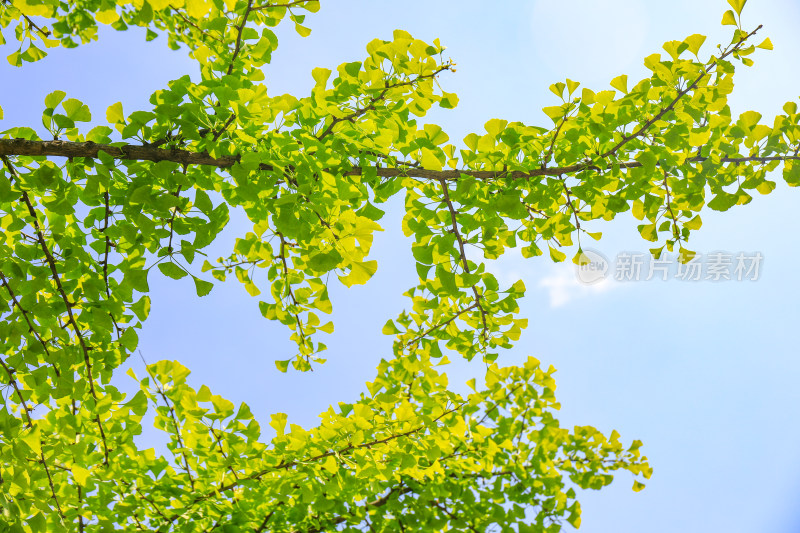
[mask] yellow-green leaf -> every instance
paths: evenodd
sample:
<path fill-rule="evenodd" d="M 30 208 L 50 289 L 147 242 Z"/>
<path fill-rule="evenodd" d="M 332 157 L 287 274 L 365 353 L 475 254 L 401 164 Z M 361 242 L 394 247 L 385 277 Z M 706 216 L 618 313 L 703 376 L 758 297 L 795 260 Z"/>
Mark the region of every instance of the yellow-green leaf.
<path fill-rule="evenodd" d="M 735 10 L 736 14 L 741 14 L 741 12 L 747 0 L 728 0 L 729 5 Z"/>
<path fill-rule="evenodd" d="M 565 113 L 564 107 L 560 106 L 550 106 L 542 108 L 542 111 L 555 122 L 559 122 Z"/>
<path fill-rule="evenodd" d="M 768 50 L 773 50 L 773 45 L 770 40 L 771 39 L 767 38 L 756 47 Z"/>
<path fill-rule="evenodd" d="M 687 263 L 692 260 L 696 256 L 696 252 L 686 249 L 681 246 L 679 249 L 679 254 L 678 258 L 680 263 Z"/>
<path fill-rule="evenodd" d="M 737 24 L 735 15 L 733 11 L 729 10 L 724 13 L 721 23 L 723 25 L 732 25 L 736 26 Z"/>
<path fill-rule="evenodd" d="M 701 34 L 693 34 L 683 40 L 688 46 L 689 51 L 696 55 L 698 54 L 699 50 L 706 39 L 706 36 Z"/>
<path fill-rule="evenodd" d="M 345 276 L 339 276 L 340 281 L 345 285 L 349 287 L 358 284 L 365 284 L 377 270 L 378 265 L 376 260 L 369 260 L 371 261 L 357 262 L 352 263 L 350 273 Z"/>
<path fill-rule="evenodd" d="M 41 439 L 40 430 L 37 424 L 32 429 L 28 429 L 24 430 L 21 436 L 21 440 L 26 443 L 33 452 L 37 456 L 41 454 Z"/>
<path fill-rule="evenodd" d="M 549 250 L 551 259 L 555 262 L 563 262 L 566 258 L 566 254 L 563 252 L 551 246 L 550 245 Z"/>
<path fill-rule="evenodd" d="M 324 86 L 329 78 L 332 72 L 331 70 L 326 68 L 321 67 L 317 67 L 312 70 L 312 76 L 317 86 Z"/>
<path fill-rule="evenodd" d="M 119 15 L 116 10 L 117 9 L 112 8 L 104 11 L 98 11 L 95 16 L 98 22 L 104 24 L 109 25 L 113 23 L 119 19 Z"/>
<path fill-rule="evenodd" d="M 124 116 L 122 102 L 118 102 L 108 107 L 106 114 L 107 120 L 110 124 L 115 124 L 119 123 L 124 122 Z"/>
<path fill-rule="evenodd" d="M 186 10 L 190 17 L 197 19 L 202 19 L 209 12 L 211 8 L 211 4 L 210 0 L 186 0 Z"/>
<path fill-rule="evenodd" d="M 86 486 L 86 481 L 90 474 L 90 471 L 78 465 L 73 464 L 71 468 L 72 473 L 76 483 L 81 486 Z"/>
<path fill-rule="evenodd" d="M 686 221 L 683 225 L 687 228 L 691 230 L 699 230 L 702 224 L 701 216 L 697 215 L 690 220 Z"/>
<path fill-rule="evenodd" d="M 611 80 L 610 85 L 624 94 L 628 94 L 627 83 L 627 75 L 623 74 Z"/>
<path fill-rule="evenodd" d="M 775 182 L 767 180 L 759 184 L 756 188 L 757 191 L 762 194 L 768 194 L 774 190 L 776 186 Z"/>
<path fill-rule="evenodd" d="M 285 434 L 285 428 L 287 421 L 288 415 L 284 413 L 276 413 L 271 415 L 270 426 L 275 430 L 279 437 Z"/>

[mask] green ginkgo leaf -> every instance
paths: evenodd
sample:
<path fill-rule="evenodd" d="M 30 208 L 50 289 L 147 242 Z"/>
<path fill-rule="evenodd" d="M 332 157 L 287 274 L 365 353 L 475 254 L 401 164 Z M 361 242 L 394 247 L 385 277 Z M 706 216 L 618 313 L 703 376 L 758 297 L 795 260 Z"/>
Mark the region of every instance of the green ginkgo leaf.
<path fill-rule="evenodd" d="M 354 262 L 350 267 L 350 272 L 345 276 L 339 276 L 340 281 L 345 285 L 349 287 L 353 285 L 358 285 L 365 284 L 375 273 L 377 271 L 378 265 L 377 261 L 371 260 L 370 261 L 358 262 Z"/>
<path fill-rule="evenodd" d="M 164 275 L 173 279 L 180 279 L 186 276 L 187 272 L 176 264 L 171 262 L 163 262 L 158 264 L 158 268 Z"/>

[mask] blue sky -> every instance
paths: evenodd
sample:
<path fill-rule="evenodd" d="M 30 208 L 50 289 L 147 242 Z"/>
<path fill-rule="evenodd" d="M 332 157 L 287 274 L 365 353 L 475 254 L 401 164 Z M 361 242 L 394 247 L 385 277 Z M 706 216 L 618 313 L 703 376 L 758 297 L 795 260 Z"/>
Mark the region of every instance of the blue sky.
<path fill-rule="evenodd" d="M 501 364 L 517 363 L 530 354 L 556 367 L 564 425 L 587 424 L 642 440 L 656 472 L 642 493 L 633 493 L 627 475 L 603 492 L 582 492 L 583 532 L 800 532 L 800 413 L 800 359 L 795 348 L 800 280 L 794 212 L 800 193 L 779 183 L 777 191 L 726 213 L 706 212 L 703 227 L 690 244 L 696 251 L 759 252 L 765 257 L 758 282 L 608 282 L 601 291 L 578 285 L 571 265 L 554 265 L 545 258 L 525 260 L 511 254 L 492 267 L 502 280 L 523 279 L 529 290 L 522 310 L 531 323 L 515 349 L 501 356 Z M 493 117 L 549 125 L 540 108 L 556 103 L 547 86 L 568 77 L 598 91 L 623 72 L 633 80 L 646 75 L 641 58 L 660 50 L 662 42 L 696 33 L 710 35 L 703 52 L 729 39 L 729 30 L 718 25 L 727 4 L 722 0 L 674 0 L 669 2 L 568 0 L 527 2 L 413 1 L 398 2 L 339 0 L 306 19 L 314 32 L 305 39 L 286 31 L 273 63 L 265 70 L 270 94 L 306 94 L 312 85 L 311 69 L 363 58 L 366 42 L 400 27 L 427 41 L 439 37 L 459 69 L 439 80 L 446 89 L 460 94 L 460 105 L 453 111 L 436 110 L 429 118 L 458 140 Z M 409 242 L 399 230 L 401 202 L 391 203 L 373 249 L 380 270 L 366 287 L 333 288 L 336 333 L 329 338 L 328 363 L 309 374 L 278 374 L 272 361 L 294 354 L 285 327 L 263 320 L 253 299 L 235 282 L 217 287 L 210 295 L 198 301 L 191 282 L 152 279 L 153 312 L 140 336 L 142 351 L 149 362 L 176 358 L 193 370 L 193 385 L 207 384 L 233 401 L 246 401 L 263 422 L 275 411 L 288 412 L 290 422 L 310 427 L 329 404 L 354 398 L 373 375 L 378 360 L 390 353 L 391 339 L 380 334 L 380 327 L 406 305 L 401 293 L 416 283 Z M 127 112 L 147 108 L 150 93 L 183 74 L 197 72 L 183 52 L 168 51 L 164 38 L 145 44 L 142 32 L 103 33 L 100 42 L 72 50 L 54 50 L 47 59 L 19 70 L 0 64 L 0 101 L 6 116 L 0 128 L 39 124 L 45 94 L 59 88 L 89 104 L 95 116 L 102 119 L 106 107 L 121 100 Z M 776 50 L 758 53 L 755 67 L 739 69 L 732 104 L 735 113 L 755 108 L 769 120 L 786 101 L 800 97 L 798 6 L 795 0 L 750 0 L 743 14 L 748 29 L 762 23 Z M 593 248 L 612 258 L 620 252 L 647 252 L 630 215 L 592 227 L 605 235 Z M 450 382 L 457 385 L 481 373 L 481 366 L 453 362 Z M 242 217 L 234 217 L 224 236 L 228 241 L 248 227 Z M 213 254 L 224 255 L 227 245 L 220 243 Z"/>

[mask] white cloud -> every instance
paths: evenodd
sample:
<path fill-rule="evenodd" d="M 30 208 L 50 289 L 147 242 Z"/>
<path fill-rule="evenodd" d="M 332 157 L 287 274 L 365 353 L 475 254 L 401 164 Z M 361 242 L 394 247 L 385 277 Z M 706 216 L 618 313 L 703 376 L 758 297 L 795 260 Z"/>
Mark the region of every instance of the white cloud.
<path fill-rule="evenodd" d="M 581 282 L 576 274 L 574 265 L 565 263 L 552 266 L 552 274 L 541 279 L 538 286 L 546 289 L 549 293 L 551 307 L 559 307 L 565 305 L 573 300 L 606 292 L 620 285 L 607 277 L 593 284 L 586 284 Z"/>
<path fill-rule="evenodd" d="M 520 248 L 510 250 L 502 257 L 493 261 L 487 261 L 474 252 L 469 254 L 469 258 L 477 262 L 485 262 L 487 271 L 493 273 L 501 287 L 508 287 L 518 280 L 522 280 L 528 289 L 536 287 L 548 290 L 551 307 L 560 307 L 574 300 L 604 293 L 612 289 L 620 287 L 624 284 L 614 281 L 612 271 L 606 271 L 603 279 L 589 283 L 582 282 L 579 278 L 576 266 L 570 260 L 560 263 L 547 265 L 544 257 L 533 259 L 523 259 L 520 252 Z"/>

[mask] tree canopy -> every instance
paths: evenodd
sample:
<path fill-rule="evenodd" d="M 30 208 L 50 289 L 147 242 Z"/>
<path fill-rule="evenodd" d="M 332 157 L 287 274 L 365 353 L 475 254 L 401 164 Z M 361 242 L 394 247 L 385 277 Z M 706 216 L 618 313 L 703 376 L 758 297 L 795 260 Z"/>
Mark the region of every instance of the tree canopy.
<path fill-rule="evenodd" d="M 197 62 L 201 75 L 178 77 L 150 96 L 151 109 L 126 112 L 119 103 L 105 110 L 107 125 L 80 128 L 94 116 L 88 106 L 57 89 L 45 98 L 41 127 L 13 127 L 0 134 L 0 376 L 4 388 L 0 418 L 0 521 L 8 531 L 489 531 L 557 531 L 565 524 L 580 525 L 579 489 L 602 489 L 622 470 L 634 475 L 633 490 L 641 490 L 652 471 L 639 443 L 589 427 L 560 427 L 553 371 L 532 358 L 520 366 L 502 366 L 501 353 L 513 346 L 528 322 L 518 314 L 524 283 L 502 286 L 486 265 L 516 247 L 526 256 L 568 260 L 563 249 L 578 243 L 575 263 L 582 262 L 581 239 L 600 239 L 596 224 L 631 210 L 654 256 L 677 250 L 684 262 L 693 256 L 688 240 L 701 226 L 703 208 L 724 211 L 774 189 L 773 170 L 792 186 L 800 185 L 800 114 L 794 101 L 769 126 L 755 110 L 733 117 L 727 102 L 739 62 L 750 67 L 756 49 L 772 49 L 769 39 L 741 23 L 744 0 L 731 0 L 721 22 L 732 29 L 730 42 L 707 55 L 702 34 L 664 43 L 664 53 L 644 58 L 650 76 L 635 83 L 622 74 L 611 82 L 612 90 L 594 91 L 568 79 L 551 85 L 557 104 L 543 109 L 552 122 L 545 127 L 494 119 L 456 144 L 425 116 L 432 107 L 455 108 L 459 98 L 443 88 L 455 66 L 437 40 L 427 44 L 400 30 L 367 44 L 365 57 L 330 69 L 314 68 L 310 95 L 269 95 L 262 70 L 279 47 L 274 28 L 284 22 L 306 36 L 305 13 L 320 10 L 318 1 L 194 0 L 0 0 L 0 39 L 13 66 L 41 60 L 49 47 L 75 47 L 98 38 L 98 25 L 147 28 L 147 39 L 163 38 Z M 365 284 L 379 268 L 369 250 L 384 213 L 379 206 L 397 195 L 405 196 L 404 233 L 414 239 L 411 252 L 419 280 L 407 291 L 408 307 L 382 328 L 395 342 L 361 397 L 323 412 L 318 428 L 287 427 L 286 414 L 271 415 L 275 438 L 265 439 L 250 409 L 187 383 L 188 369 L 175 360 L 149 364 L 136 394 L 125 394 L 110 383 L 113 373 L 137 351 L 138 335 L 150 312 L 150 276 L 193 279 L 199 298 L 213 290 L 214 281 L 234 276 L 255 299 L 264 318 L 285 324 L 297 352 L 275 362 L 280 371 L 308 371 L 324 363 L 324 334 L 333 332 L 329 283 Z M 439 366 L 453 356 L 487 363 L 482 386 L 471 380 L 471 394 L 456 394 Z M 232 208 L 245 210 L 253 230 L 238 237 L 228 256 L 213 262 L 203 252 L 225 228 Z M 170 440 L 166 450 L 143 449 L 135 442 L 148 412 Z"/>

